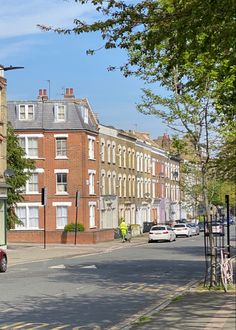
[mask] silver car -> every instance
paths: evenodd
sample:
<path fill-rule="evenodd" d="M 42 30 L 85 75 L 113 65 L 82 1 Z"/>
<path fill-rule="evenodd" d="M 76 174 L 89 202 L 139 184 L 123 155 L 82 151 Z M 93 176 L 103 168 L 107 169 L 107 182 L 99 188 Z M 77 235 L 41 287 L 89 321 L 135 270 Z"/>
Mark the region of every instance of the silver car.
<path fill-rule="evenodd" d="M 179 224 L 174 225 L 173 229 L 176 235 L 176 237 L 180 236 L 184 236 L 188 237 L 192 236 L 192 231 L 191 226 L 190 228 L 187 224 L 183 223 L 179 223 Z"/>
<path fill-rule="evenodd" d="M 199 226 L 193 223 L 190 223 L 189 226 L 191 227 L 192 231 L 192 235 L 199 235 L 200 231 Z"/>

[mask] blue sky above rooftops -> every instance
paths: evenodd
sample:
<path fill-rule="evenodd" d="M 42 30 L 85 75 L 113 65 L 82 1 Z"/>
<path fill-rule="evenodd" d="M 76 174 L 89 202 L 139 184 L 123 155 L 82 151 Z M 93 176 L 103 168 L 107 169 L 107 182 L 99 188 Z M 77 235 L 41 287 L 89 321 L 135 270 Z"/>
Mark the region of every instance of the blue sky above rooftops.
<path fill-rule="evenodd" d="M 136 107 L 141 95 L 141 90 L 144 86 L 143 82 L 134 77 L 124 78 L 118 71 L 110 72 L 106 69 L 109 65 L 118 66 L 124 63 L 126 58 L 125 52 L 118 49 L 114 50 L 100 50 L 93 56 L 86 55 L 86 50 L 90 48 L 96 49 L 101 47 L 104 43 L 98 33 L 88 34 L 79 37 L 74 35 L 69 36 L 59 35 L 49 32 L 41 32 L 36 25 L 41 24 L 57 27 L 71 27 L 74 17 L 86 20 L 92 20 L 96 14 L 92 6 L 82 6 L 77 4 L 72 0 L 65 1 L 61 0 L 14 0 L 8 1 L 0 0 L 0 41 L 1 45 L 0 64 L 7 66 L 24 66 L 23 70 L 10 71 L 4 72 L 8 82 L 7 94 L 8 100 L 35 100 L 38 95 L 38 89 L 43 88 L 50 89 L 50 99 L 59 99 L 63 97 L 63 92 L 66 87 L 73 87 L 76 98 L 88 98 L 94 112 L 98 114 L 101 123 L 126 130 L 137 130 L 147 132 L 154 138 L 166 132 L 171 133 L 158 117 L 146 116 L 137 112 Z"/>

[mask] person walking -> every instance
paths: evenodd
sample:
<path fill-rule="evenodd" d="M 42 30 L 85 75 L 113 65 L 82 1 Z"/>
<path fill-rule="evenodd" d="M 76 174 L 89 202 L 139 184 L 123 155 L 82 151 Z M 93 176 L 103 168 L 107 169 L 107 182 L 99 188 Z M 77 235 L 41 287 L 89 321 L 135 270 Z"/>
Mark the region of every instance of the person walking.
<path fill-rule="evenodd" d="M 122 219 L 122 221 L 119 226 L 120 232 L 121 232 L 122 242 L 125 242 L 126 234 L 127 234 L 128 226 L 125 221 L 125 219 Z"/>

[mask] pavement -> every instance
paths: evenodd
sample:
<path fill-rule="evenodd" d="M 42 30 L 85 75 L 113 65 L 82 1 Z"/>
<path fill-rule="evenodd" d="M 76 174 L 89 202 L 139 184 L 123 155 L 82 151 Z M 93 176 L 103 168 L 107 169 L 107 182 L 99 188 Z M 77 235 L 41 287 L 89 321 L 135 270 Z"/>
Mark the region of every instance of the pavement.
<path fill-rule="evenodd" d="M 191 330 L 198 329 L 211 330 L 215 329 L 232 330 L 236 330 L 236 290 L 226 293 L 222 291 L 216 291 L 200 290 L 198 281 L 194 283 L 190 283 L 185 287 L 179 290 L 170 298 L 160 301 L 158 305 L 149 306 L 144 310 L 128 319 L 123 321 L 109 330 L 172 330 L 178 329 Z M 41 244 L 32 244 L 20 243 L 9 244 L 7 249 L 8 257 L 8 265 L 9 269 L 13 266 L 28 263 L 41 261 L 61 257 L 93 255 L 103 253 L 108 253 L 114 250 L 132 247 L 145 244 L 147 243 L 147 233 L 140 236 L 132 238 L 131 242 L 122 243 L 119 239 L 113 241 L 94 244 L 82 245 L 63 245 L 47 244 L 46 248 Z"/>

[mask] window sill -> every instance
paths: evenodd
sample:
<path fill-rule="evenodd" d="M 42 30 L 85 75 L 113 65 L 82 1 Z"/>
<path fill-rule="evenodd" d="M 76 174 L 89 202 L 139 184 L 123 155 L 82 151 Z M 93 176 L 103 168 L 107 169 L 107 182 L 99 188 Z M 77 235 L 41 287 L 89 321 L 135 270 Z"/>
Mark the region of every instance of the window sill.
<path fill-rule="evenodd" d="M 68 160 L 68 157 L 66 156 L 58 156 L 54 158 L 57 160 Z"/>
<path fill-rule="evenodd" d="M 41 195 L 41 193 L 39 192 L 24 192 L 20 194 L 29 195 Z"/>

